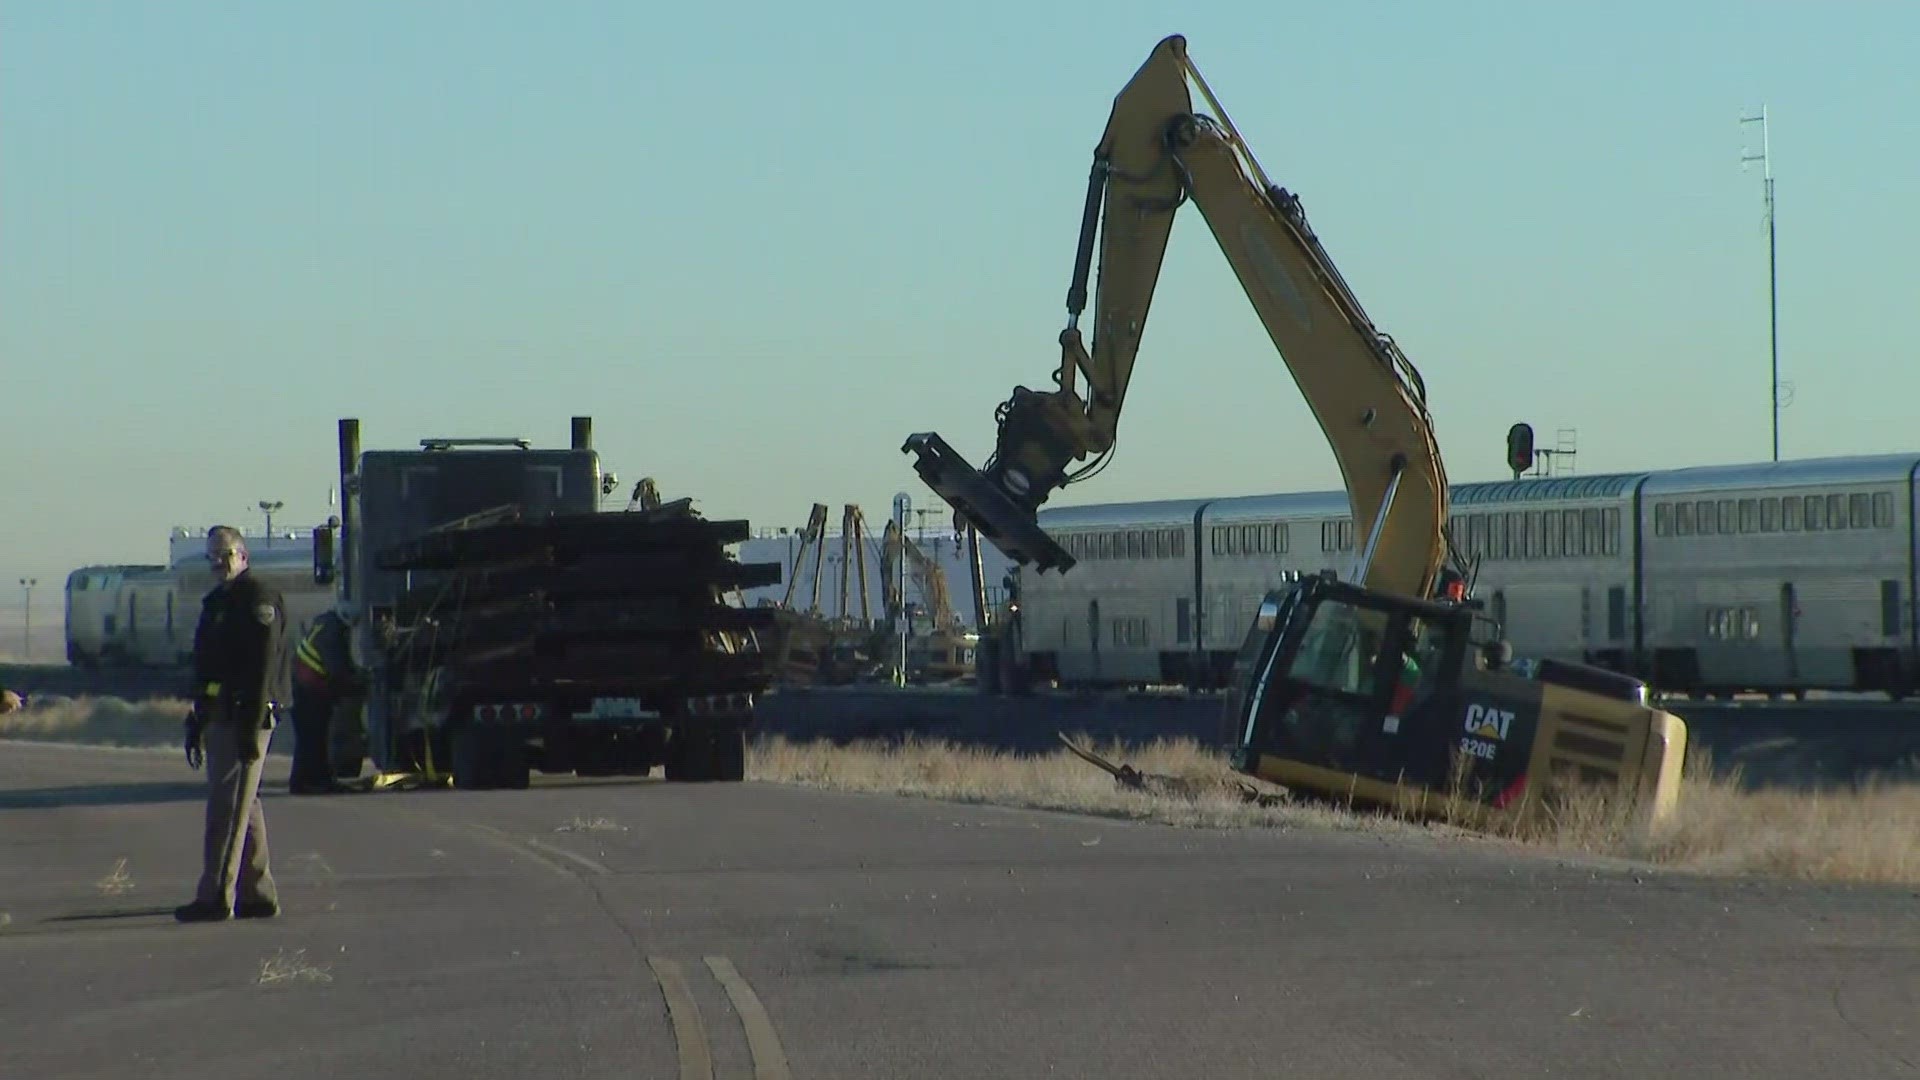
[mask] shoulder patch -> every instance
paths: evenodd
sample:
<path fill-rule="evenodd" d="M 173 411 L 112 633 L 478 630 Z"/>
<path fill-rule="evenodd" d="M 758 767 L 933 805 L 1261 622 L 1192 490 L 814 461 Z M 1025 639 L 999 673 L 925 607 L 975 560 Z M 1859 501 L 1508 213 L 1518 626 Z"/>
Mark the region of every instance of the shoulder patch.
<path fill-rule="evenodd" d="M 277 614 L 276 606 L 269 602 L 256 603 L 253 610 L 256 617 L 262 625 L 271 626 L 275 621 Z"/>

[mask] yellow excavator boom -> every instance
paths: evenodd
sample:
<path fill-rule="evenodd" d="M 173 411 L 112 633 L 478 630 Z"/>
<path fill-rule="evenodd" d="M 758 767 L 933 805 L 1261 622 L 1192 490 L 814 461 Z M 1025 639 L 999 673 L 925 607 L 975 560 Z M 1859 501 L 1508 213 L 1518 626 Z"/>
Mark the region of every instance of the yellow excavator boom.
<path fill-rule="evenodd" d="M 1430 596 L 1445 558 L 1448 486 L 1419 374 L 1393 341 L 1371 322 L 1310 228 L 1298 197 L 1269 181 L 1187 55 L 1183 36 L 1163 39 L 1115 99 L 1094 156 L 1054 390 L 1019 388 L 997 411 L 996 452 L 976 471 L 935 433 L 913 434 L 902 449 L 917 454 L 916 471 L 955 511 L 1019 564 L 1067 570 L 1075 560 L 1036 525 L 1037 510 L 1056 489 L 1093 475 L 1112 448 L 1176 211 L 1188 200 L 1196 204 L 1329 441 L 1349 495 L 1356 535 L 1364 541 L 1354 579 L 1375 591 Z M 1090 350 L 1083 343 L 1078 319 L 1085 305 L 1097 226 L 1099 267 Z M 1188 80 L 1203 94 L 1213 114 L 1195 112 Z"/>

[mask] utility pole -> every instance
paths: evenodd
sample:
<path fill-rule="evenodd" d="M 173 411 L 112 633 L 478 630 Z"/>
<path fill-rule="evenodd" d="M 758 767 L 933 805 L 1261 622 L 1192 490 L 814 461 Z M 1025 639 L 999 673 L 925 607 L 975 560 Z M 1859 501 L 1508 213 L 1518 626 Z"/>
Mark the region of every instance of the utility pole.
<path fill-rule="evenodd" d="M 19 583 L 23 589 L 24 598 L 23 619 L 23 645 L 22 652 L 24 660 L 31 661 L 32 657 L 31 646 L 31 591 L 37 584 L 37 578 L 19 578 Z"/>
<path fill-rule="evenodd" d="M 265 513 L 265 522 L 266 546 L 270 546 L 273 540 L 272 517 L 273 513 L 281 509 L 284 503 L 280 501 L 261 500 L 258 504 L 259 508 Z"/>
<path fill-rule="evenodd" d="M 908 517 L 912 510 L 912 500 L 906 492 L 900 492 L 895 495 L 893 502 L 894 519 L 901 539 L 901 553 L 895 571 L 899 599 L 898 620 L 898 645 L 897 668 L 893 679 L 895 686 L 904 686 L 907 680 L 908 658 L 908 642 L 911 619 L 907 616 L 906 567 L 908 560 L 906 549 L 908 541 L 906 529 Z"/>
<path fill-rule="evenodd" d="M 1743 153 L 1741 160 L 1743 171 L 1750 163 L 1761 162 L 1764 179 L 1764 197 L 1768 244 L 1771 371 L 1772 431 L 1772 461 L 1779 462 L 1779 431 L 1780 389 L 1777 335 L 1777 266 L 1775 236 L 1775 205 L 1774 178 L 1771 170 L 1769 130 L 1767 108 L 1763 104 L 1758 114 L 1742 117 L 1741 124 L 1756 123 L 1760 125 L 1761 148 L 1758 154 Z"/>

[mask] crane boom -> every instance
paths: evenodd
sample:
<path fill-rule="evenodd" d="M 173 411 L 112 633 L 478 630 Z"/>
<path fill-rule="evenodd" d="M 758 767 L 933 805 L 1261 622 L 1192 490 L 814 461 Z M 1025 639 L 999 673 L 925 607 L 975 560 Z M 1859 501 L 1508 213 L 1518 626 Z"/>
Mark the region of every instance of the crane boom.
<path fill-rule="evenodd" d="M 1184 36 L 1165 37 L 1118 95 L 1094 156 L 1053 391 L 1020 388 L 998 409 L 996 449 L 983 470 L 974 470 L 936 433 L 914 434 L 904 444 L 924 481 L 1012 560 L 1038 569 L 1070 569 L 1075 560 L 1034 521 L 1039 507 L 1054 491 L 1097 472 L 1111 451 L 1175 215 L 1187 200 L 1197 205 L 1333 449 L 1349 497 L 1357 536 L 1364 538 L 1354 578 L 1370 589 L 1397 595 L 1430 596 L 1446 554 L 1447 483 L 1419 373 L 1391 339 L 1373 325 L 1310 228 L 1298 197 L 1269 181 L 1187 55 Z M 1079 329 L 1098 226 L 1100 262 L 1090 351 Z M 1194 112 L 1189 77 L 1206 99 L 1214 115 Z"/>

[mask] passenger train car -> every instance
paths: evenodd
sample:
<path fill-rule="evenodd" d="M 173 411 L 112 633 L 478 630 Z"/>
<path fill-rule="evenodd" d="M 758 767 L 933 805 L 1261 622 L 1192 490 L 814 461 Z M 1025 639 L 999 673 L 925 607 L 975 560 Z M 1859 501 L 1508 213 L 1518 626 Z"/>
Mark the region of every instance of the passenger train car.
<path fill-rule="evenodd" d="M 204 532 L 175 529 L 169 563 L 90 566 L 73 570 L 66 582 L 66 650 L 69 663 L 86 668 L 111 669 L 184 670 L 190 661 L 193 635 L 203 597 L 214 585 L 204 558 Z M 248 536 L 250 563 L 255 575 L 281 590 L 287 602 L 290 635 L 304 635 L 310 622 L 333 603 L 331 588 L 313 582 L 311 535 L 305 530 L 277 532 L 272 545 L 258 537 Z"/>
<path fill-rule="evenodd" d="M 1475 568 L 1473 591 L 1502 626 L 1517 655 L 1580 660 L 1636 675 L 1668 694 L 1727 695 L 1738 692 L 1877 691 L 1901 698 L 1920 685 L 1920 623 L 1913 600 L 1920 582 L 1920 453 L 1461 484 L 1453 486 L 1449 529 Z M 1039 523 L 1080 561 L 1067 574 L 1020 572 L 1020 646 L 1030 678 L 1069 686 L 1222 685 L 1262 595 L 1292 573 L 1351 575 L 1357 544 L 1344 491 L 1056 508 L 1042 512 Z"/>

